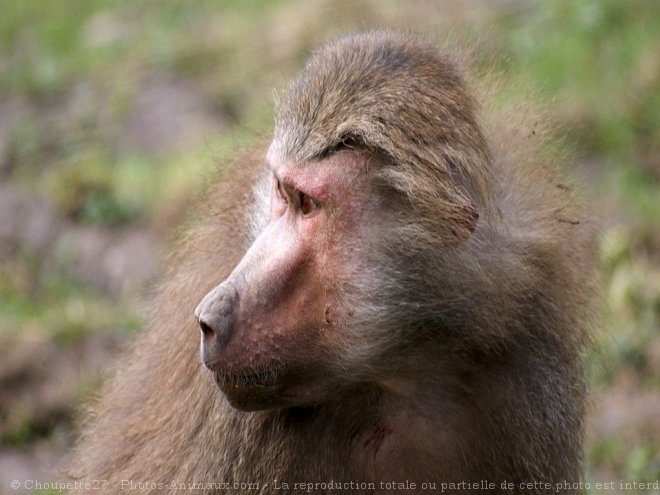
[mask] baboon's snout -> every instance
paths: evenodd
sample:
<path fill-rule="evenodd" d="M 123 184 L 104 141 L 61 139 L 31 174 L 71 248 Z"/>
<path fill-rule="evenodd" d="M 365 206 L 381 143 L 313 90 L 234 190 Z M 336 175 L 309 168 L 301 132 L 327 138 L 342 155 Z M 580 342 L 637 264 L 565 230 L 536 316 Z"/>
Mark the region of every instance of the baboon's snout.
<path fill-rule="evenodd" d="M 237 289 L 230 281 L 226 281 L 216 287 L 208 293 L 197 307 L 195 313 L 201 332 L 201 346 L 202 358 L 206 366 L 210 368 L 217 364 L 218 355 L 222 349 L 231 338 L 234 330 L 239 295 Z"/>

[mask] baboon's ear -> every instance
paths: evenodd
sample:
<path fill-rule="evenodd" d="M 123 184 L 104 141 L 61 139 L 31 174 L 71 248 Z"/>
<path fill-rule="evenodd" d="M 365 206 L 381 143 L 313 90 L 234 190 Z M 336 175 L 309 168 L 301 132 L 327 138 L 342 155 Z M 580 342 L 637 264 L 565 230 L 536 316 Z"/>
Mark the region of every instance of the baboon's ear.
<path fill-rule="evenodd" d="M 479 219 L 479 213 L 476 205 L 464 187 L 459 185 L 456 189 L 458 201 L 455 208 L 454 217 L 451 219 L 454 225 L 452 230 L 453 236 L 456 240 L 456 244 L 469 239 L 475 230 Z"/>
<path fill-rule="evenodd" d="M 454 218 L 452 218 L 455 225 L 454 231 L 457 242 L 462 242 L 468 239 L 475 230 L 480 216 L 478 210 L 476 202 L 464 184 L 464 181 L 455 164 L 450 160 L 448 160 L 449 177 L 453 190 Z"/>

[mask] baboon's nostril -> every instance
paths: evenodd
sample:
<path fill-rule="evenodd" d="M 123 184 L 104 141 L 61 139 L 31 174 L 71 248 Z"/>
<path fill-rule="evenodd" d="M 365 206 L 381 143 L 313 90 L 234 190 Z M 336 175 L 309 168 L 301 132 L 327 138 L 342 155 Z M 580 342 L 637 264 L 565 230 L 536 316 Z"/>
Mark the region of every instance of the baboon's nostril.
<path fill-rule="evenodd" d="M 199 326 L 202 332 L 205 337 L 212 337 L 215 333 L 213 329 L 207 324 L 202 320 L 198 320 Z"/>
<path fill-rule="evenodd" d="M 203 341 L 203 345 L 224 345 L 231 337 L 233 331 L 235 319 L 235 311 L 239 298 L 237 290 L 231 282 L 225 282 L 214 289 L 207 295 L 197 308 L 195 312 L 199 327 L 202 333 Z"/>

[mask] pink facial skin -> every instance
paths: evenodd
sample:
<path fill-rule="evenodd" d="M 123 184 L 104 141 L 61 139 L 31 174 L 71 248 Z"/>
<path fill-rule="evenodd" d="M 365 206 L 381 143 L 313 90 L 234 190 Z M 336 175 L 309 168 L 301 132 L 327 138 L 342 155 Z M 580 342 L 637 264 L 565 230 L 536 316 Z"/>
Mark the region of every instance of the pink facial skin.
<path fill-rule="evenodd" d="M 352 272 L 354 247 L 361 237 L 360 226 L 368 224 L 364 218 L 369 201 L 368 158 L 356 152 L 341 151 L 325 159 L 300 165 L 274 161 L 269 163 L 273 173 L 270 220 L 224 284 L 231 284 L 238 292 L 238 304 L 232 309 L 234 322 L 230 338 L 208 358 L 207 366 L 215 373 L 218 384 L 235 406 L 244 409 L 258 409 L 282 403 L 304 403 L 318 397 L 325 384 L 322 376 L 309 384 L 310 370 L 318 370 L 325 356 L 333 354 L 345 339 L 343 335 L 348 317 L 339 297 L 341 283 Z M 298 379 L 305 376 L 305 383 Z"/>

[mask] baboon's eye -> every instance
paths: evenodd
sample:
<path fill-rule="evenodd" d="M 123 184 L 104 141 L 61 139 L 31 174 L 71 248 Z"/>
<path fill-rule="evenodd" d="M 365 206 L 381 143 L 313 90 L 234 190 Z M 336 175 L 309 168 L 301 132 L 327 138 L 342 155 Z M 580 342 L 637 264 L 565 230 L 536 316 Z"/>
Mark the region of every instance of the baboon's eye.
<path fill-rule="evenodd" d="M 300 209 L 303 215 L 307 215 L 318 208 L 318 204 L 315 199 L 299 191 L 299 199 Z"/>

